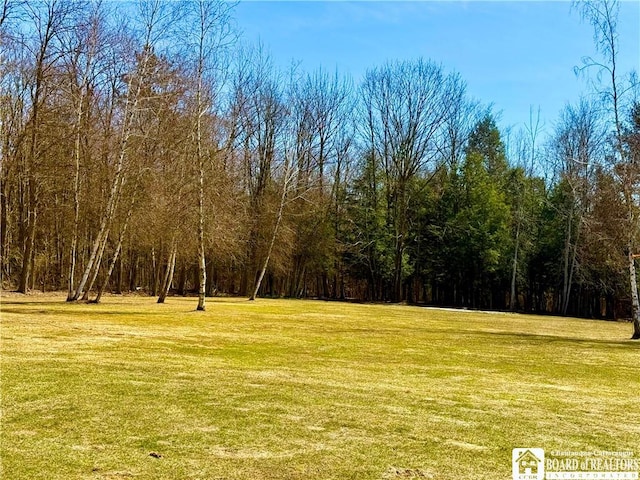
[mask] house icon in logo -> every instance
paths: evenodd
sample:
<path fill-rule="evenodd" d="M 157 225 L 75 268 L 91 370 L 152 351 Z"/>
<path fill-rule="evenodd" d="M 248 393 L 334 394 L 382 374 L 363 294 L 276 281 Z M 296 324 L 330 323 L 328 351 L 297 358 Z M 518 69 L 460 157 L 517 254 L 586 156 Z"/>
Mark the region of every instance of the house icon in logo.
<path fill-rule="evenodd" d="M 519 474 L 533 474 L 537 475 L 539 466 L 541 461 L 537 456 L 535 456 L 531 450 L 526 450 L 517 458 L 516 462 L 518 463 L 519 470 Z"/>
<path fill-rule="evenodd" d="M 512 451 L 513 474 L 513 480 L 539 480 L 544 479 L 544 450 L 539 448 L 517 448 Z"/>

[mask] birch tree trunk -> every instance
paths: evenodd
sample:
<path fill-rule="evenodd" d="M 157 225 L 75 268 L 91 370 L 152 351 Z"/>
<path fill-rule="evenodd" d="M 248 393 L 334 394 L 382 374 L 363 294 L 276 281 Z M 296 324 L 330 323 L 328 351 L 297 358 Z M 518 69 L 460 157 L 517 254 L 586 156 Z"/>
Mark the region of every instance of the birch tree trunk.
<path fill-rule="evenodd" d="M 108 284 L 116 263 L 119 257 L 130 219 L 132 215 L 135 203 L 135 193 L 138 185 L 136 185 L 131 196 L 131 199 L 128 211 L 124 222 L 119 234 L 118 242 L 113 257 L 111 261 L 106 275 L 99 289 L 96 297 L 91 303 L 99 303 L 103 294 L 107 284 Z"/>
<path fill-rule="evenodd" d="M 95 299 L 89 303 L 100 303 L 101 298 L 103 294 L 105 288 L 108 283 L 118 257 L 121 250 L 124 233 L 124 229 L 120 234 L 117 246 L 112 259 L 109 266 L 107 273 L 103 282 L 99 288 Z M 88 297 L 90 291 L 92 286 L 93 282 L 92 283 L 85 293 L 85 296 Z M 96 273 L 94 279 L 94 281 L 97 276 L 98 270 L 96 267 Z"/>
<path fill-rule="evenodd" d="M 640 339 L 640 310 L 638 306 L 640 302 L 638 295 L 637 279 L 634 254 L 632 252 L 630 244 L 629 249 L 628 262 L 632 302 L 633 334 L 631 338 L 635 340 Z"/>
<path fill-rule="evenodd" d="M 205 242 L 204 241 L 204 169 L 202 160 L 200 157 L 199 166 L 199 210 L 198 233 L 198 251 L 199 281 L 198 300 L 197 311 L 205 311 L 206 275 Z"/>
<path fill-rule="evenodd" d="M 74 286 L 78 239 L 80 200 L 79 201 L 80 178 L 81 134 L 81 125 L 84 114 L 83 110 L 85 85 L 83 83 L 81 92 L 81 96 L 78 102 L 78 107 L 76 117 L 76 127 L 74 149 L 74 219 L 71 244 L 69 257 L 70 267 L 68 277 L 68 292 L 67 301 L 72 301 L 75 294 Z"/>
<path fill-rule="evenodd" d="M 604 57 L 604 62 L 587 57 L 584 61 L 583 69 L 595 67 L 600 74 L 604 73 L 609 83 L 605 91 L 611 105 L 615 129 L 615 144 L 622 173 L 620 180 L 627 212 L 628 250 L 629 282 L 632 303 L 633 331 L 632 339 L 640 339 L 640 300 L 638 296 L 637 281 L 634 258 L 634 238 L 637 233 L 638 227 L 635 211 L 638 207 L 633 194 L 639 183 L 638 173 L 624 146 L 624 134 L 622 125 L 620 108 L 621 96 L 633 89 L 621 87 L 617 73 L 618 39 L 617 23 L 619 7 L 618 0 L 591 0 L 580 2 L 581 16 L 588 21 L 594 29 L 594 38 L 597 50 Z"/>
<path fill-rule="evenodd" d="M 186 20 L 196 26 L 189 26 L 188 40 L 190 52 L 195 51 L 195 55 L 192 59 L 195 65 L 194 75 L 196 84 L 194 120 L 196 157 L 196 161 L 198 169 L 198 229 L 198 300 L 197 311 L 205 311 L 206 284 L 207 279 L 205 250 L 205 162 L 203 122 L 204 117 L 213 119 L 212 110 L 215 103 L 219 79 L 216 72 L 220 61 L 222 50 L 229 34 L 227 29 L 229 9 L 225 3 L 219 0 L 199 0 L 189 5 Z"/>
<path fill-rule="evenodd" d="M 89 298 L 90 291 L 92 290 L 98 275 L 100 267 L 108 239 L 109 235 L 109 230 L 107 230 L 104 235 L 94 262 L 93 269 L 91 270 L 90 281 L 88 282 L 88 286 L 84 291 L 82 295 L 82 300 L 86 302 Z"/>
<path fill-rule="evenodd" d="M 77 133 L 76 143 L 75 148 L 76 148 L 74 180 L 74 219 L 72 237 L 69 258 L 70 265 L 68 277 L 68 290 L 67 301 L 72 301 L 75 294 L 74 288 L 76 263 L 77 257 L 77 253 L 79 222 L 79 182 L 80 170 L 79 147 L 79 133 Z"/>
<path fill-rule="evenodd" d="M 571 289 L 569 269 L 570 271 L 570 261 L 572 226 L 573 216 L 568 214 L 567 231 L 565 235 L 565 243 L 563 255 L 563 285 L 562 296 L 561 311 L 562 315 L 566 315 L 569 301 L 569 297 Z"/>
<path fill-rule="evenodd" d="M 203 54 L 204 29 L 200 41 L 200 50 L 198 72 L 198 81 L 196 97 L 197 104 L 196 121 L 196 153 L 198 165 L 198 186 L 199 190 L 198 195 L 198 253 L 199 279 L 198 300 L 197 311 L 205 311 L 206 283 L 207 278 L 206 271 L 205 245 L 204 232 L 205 227 L 204 204 L 205 199 L 204 184 L 205 180 L 204 161 L 202 147 L 202 117 L 204 116 L 206 107 L 203 100 L 204 52 Z"/>
<path fill-rule="evenodd" d="M 127 84 L 127 91 L 122 119 L 122 125 L 120 131 L 118 153 L 115 171 L 106 207 L 103 213 L 98 233 L 94 242 L 89 259 L 77 289 L 72 299 L 74 301 L 81 297 L 85 298 L 92 285 L 85 291 L 86 286 L 92 271 L 96 268 L 92 283 L 95 279 L 109 231 L 126 177 L 126 171 L 125 166 L 130 140 L 132 136 L 141 96 L 143 81 L 148 72 L 148 65 L 153 53 L 153 43 L 160 20 L 162 6 L 157 2 L 149 5 L 149 10 L 144 13 L 148 16 L 144 20 L 145 28 L 143 42 L 143 52 L 137 66 L 137 71 L 130 73 Z M 111 101 L 117 101 L 114 97 Z"/>
<path fill-rule="evenodd" d="M 290 186 L 294 176 L 292 166 L 286 154 L 285 155 L 285 163 L 283 185 L 274 228 L 271 237 L 267 253 L 252 293 L 249 299 L 251 302 L 257 297 L 259 290 L 267 269 L 283 216 L 284 209 L 289 191 Z"/>
<path fill-rule="evenodd" d="M 89 294 L 96 280 L 108 239 L 113 218 L 118 204 L 122 189 L 125 183 L 125 176 L 121 174 L 118 185 L 113 184 L 116 190 L 112 190 L 113 197 L 109 200 L 113 200 L 106 215 L 103 218 L 103 222 L 99 233 L 100 236 L 96 238 L 90 259 L 74 298 L 75 301 L 82 295 L 82 300 L 88 300 Z M 90 276 L 91 278 L 86 289 L 85 287 Z M 124 153 L 121 158 L 124 164 Z M 104 224 L 104 231 L 102 228 Z"/>
<path fill-rule="evenodd" d="M 77 288 L 71 300 L 75 301 L 85 294 L 85 289 L 90 276 L 94 268 L 99 265 L 98 256 L 101 259 L 108 232 L 115 212 L 124 178 L 124 165 L 126 154 L 126 150 L 131 132 L 131 125 L 125 125 L 129 123 L 128 118 L 129 114 L 128 110 L 129 104 L 128 99 L 125 111 L 125 122 L 123 129 L 119 154 L 115 172 L 110 191 L 106 208 L 103 214 L 98 232 L 93 244 L 89 259 Z"/>
<path fill-rule="evenodd" d="M 267 253 L 258 277 L 256 282 L 252 293 L 249 299 L 251 302 L 256 298 L 268 266 L 278 232 L 280 224 L 282 219 L 283 209 L 284 204 L 281 202 L 279 207 L 275 225 L 270 241 Z"/>
<path fill-rule="evenodd" d="M 176 259 L 177 253 L 177 242 L 174 236 L 172 243 L 171 250 L 162 284 L 159 297 L 156 303 L 164 303 L 170 289 L 172 283 L 175 270 Z"/>

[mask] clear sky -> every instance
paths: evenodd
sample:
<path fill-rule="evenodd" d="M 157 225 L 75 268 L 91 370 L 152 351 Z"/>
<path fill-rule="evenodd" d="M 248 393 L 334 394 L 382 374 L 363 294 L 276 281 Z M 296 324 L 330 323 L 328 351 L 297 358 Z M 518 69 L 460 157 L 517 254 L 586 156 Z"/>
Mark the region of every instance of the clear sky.
<path fill-rule="evenodd" d="M 581 63 L 581 57 L 596 54 L 591 26 L 581 20 L 577 11 L 572 11 L 571 2 L 531 1 L 355 1 L 241 1 L 236 8 L 236 20 L 246 42 L 262 41 L 278 65 L 286 66 L 298 60 L 307 72 L 319 67 L 349 74 L 357 82 L 367 69 L 390 59 L 428 58 L 442 64 L 445 69 L 458 71 L 468 84 L 468 93 L 485 104 L 493 103 L 495 112 L 501 112 L 501 126 L 521 126 L 529 121 L 531 107 L 540 111 L 548 132 L 564 104 L 576 101 L 588 91 L 586 80 L 576 78 L 573 68 Z M 622 1 L 618 26 L 620 54 L 619 61 L 621 71 L 640 70 L 640 1 Z"/>

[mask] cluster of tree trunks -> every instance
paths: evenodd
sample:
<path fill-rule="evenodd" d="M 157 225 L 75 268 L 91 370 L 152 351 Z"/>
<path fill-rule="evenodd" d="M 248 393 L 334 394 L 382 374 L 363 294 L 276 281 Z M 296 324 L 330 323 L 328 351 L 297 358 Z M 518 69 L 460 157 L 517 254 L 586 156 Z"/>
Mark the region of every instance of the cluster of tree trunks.
<path fill-rule="evenodd" d="M 128 4 L 58 0 L 2 1 L 0 32 L 1 271 L 3 288 L 65 290 L 69 300 L 99 301 L 105 292 L 144 292 L 164 302 L 169 294 L 198 294 L 197 309 L 204 310 L 206 297 L 218 294 L 363 300 L 525 311 L 604 318 L 633 317 L 640 336 L 640 321 L 635 266 L 638 243 L 638 188 L 640 184 L 640 107 L 617 70 L 616 2 L 581 2 L 580 12 L 595 27 L 598 57 L 586 61 L 583 72 L 599 69 L 599 98 L 567 106 L 544 139 L 534 111 L 527 126 L 505 137 L 489 108 L 469 98 L 462 77 L 427 59 L 387 63 L 370 69 L 358 83 L 337 73 L 278 70 L 262 47 L 242 47 L 232 27 L 233 4 L 211 0 L 176 2 L 149 0 Z"/>

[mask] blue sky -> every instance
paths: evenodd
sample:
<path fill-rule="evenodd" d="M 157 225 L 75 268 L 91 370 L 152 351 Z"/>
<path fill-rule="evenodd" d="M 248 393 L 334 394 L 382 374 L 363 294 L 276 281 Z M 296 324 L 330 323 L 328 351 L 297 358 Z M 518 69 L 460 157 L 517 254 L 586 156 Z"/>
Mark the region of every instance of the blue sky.
<path fill-rule="evenodd" d="M 540 109 L 547 130 L 551 129 L 563 105 L 577 100 L 588 92 L 587 81 L 575 77 L 573 69 L 585 55 L 596 55 L 592 28 L 582 21 L 569 2 L 531 1 L 373 1 L 243 1 L 236 8 L 236 20 L 246 42 L 262 41 L 276 63 L 285 67 L 298 60 L 307 72 L 319 67 L 348 74 L 357 82 L 366 69 L 392 59 L 428 58 L 442 64 L 445 69 L 458 71 L 467 82 L 469 94 L 486 104 L 493 103 L 495 112 L 501 112 L 501 126 L 521 126 L 529 121 L 531 106 L 536 111 Z M 640 70 L 640 1 L 622 1 L 619 19 L 620 49 L 619 65 L 622 71 Z"/>

